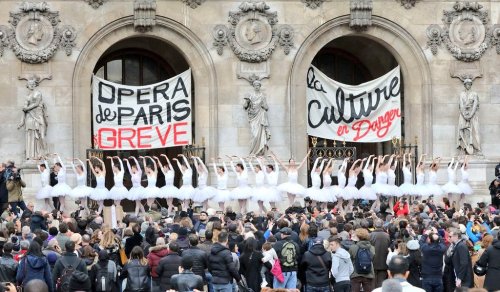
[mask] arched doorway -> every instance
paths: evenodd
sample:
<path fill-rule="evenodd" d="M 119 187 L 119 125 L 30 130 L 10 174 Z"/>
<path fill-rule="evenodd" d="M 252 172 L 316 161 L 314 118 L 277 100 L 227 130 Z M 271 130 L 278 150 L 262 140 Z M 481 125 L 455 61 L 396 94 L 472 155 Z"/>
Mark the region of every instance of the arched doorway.
<path fill-rule="evenodd" d="M 302 43 L 295 57 L 289 79 L 290 85 L 290 117 L 305 116 L 306 95 L 305 76 L 310 65 L 321 50 L 334 40 L 347 36 L 358 37 L 358 39 L 368 39 L 383 47 L 395 60 L 401 66 L 401 75 L 405 77 L 403 89 L 405 93 L 404 110 L 405 123 L 403 132 L 408 139 L 417 138 L 420 149 L 427 153 L 432 152 L 432 136 L 431 91 L 431 78 L 429 65 L 419 43 L 403 28 L 394 22 L 378 16 L 372 16 L 372 27 L 361 33 L 352 31 L 348 25 L 350 18 L 348 14 L 329 21 L 312 31 Z M 296 119 L 290 118 L 290 155 L 300 157 L 307 153 L 308 139 L 306 132 L 307 126 L 307 119 Z M 304 183 L 308 180 L 304 171 L 299 179 Z M 352 54 L 352 49 L 347 51 Z"/>

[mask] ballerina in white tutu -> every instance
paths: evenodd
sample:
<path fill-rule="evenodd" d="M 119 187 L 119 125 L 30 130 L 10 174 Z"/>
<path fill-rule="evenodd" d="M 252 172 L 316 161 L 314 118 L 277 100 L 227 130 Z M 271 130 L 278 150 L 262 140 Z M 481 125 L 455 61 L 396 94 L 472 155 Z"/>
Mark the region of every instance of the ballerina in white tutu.
<path fill-rule="evenodd" d="M 198 184 L 195 190 L 193 197 L 193 201 L 196 203 L 201 203 L 203 206 L 203 210 L 208 210 L 208 201 L 213 198 L 216 194 L 216 189 L 210 186 L 207 186 L 207 182 L 209 173 L 208 169 L 205 164 L 201 159 L 201 158 L 196 156 L 192 156 L 193 161 L 198 174 Z"/>
<path fill-rule="evenodd" d="M 334 192 L 334 188 L 332 186 L 332 177 L 335 164 L 335 160 L 331 157 L 323 170 L 322 175 L 322 181 L 323 185 L 321 190 L 321 195 L 322 199 L 321 208 L 322 210 L 326 210 L 327 202 L 337 202 L 336 195 Z"/>
<path fill-rule="evenodd" d="M 191 200 L 193 196 L 194 192 L 194 188 L 192 185 L 192 180 L 193 172 L 191 167 L 185 155 L 181 154 L 178 154 L 178 157 L 180 157 L 184 160 L 181 164 L 177 158 L 172 158 L 176 163 L 182 174 L 182 185 L 179 189 L 178 195 L 177 199 L 181 200 L 182 210 L 186 210 L 189 205 L 189 200 Z"/>
<path fill-rule="evenodd" d="M 158 171 L 158 167 L 156 161 L 150 156 L 146 156 L 144 157 L 138 157 L 143 160 L 143 164 L 145 168 L 145 172 L 147 177 L 148 186 L 145 188 L 146 192 L 145 198 L 147 199 L 147 204 L 150 210 L 158 195 L 159 197 L 160 189 L 156 185 L 157 181 Z M 146 163 L 146 159 L 148 159 L 150 163 Z"/>
<path fill-rule="evenodd" d="M 429 195 L 433 195 L 435 197 L 440 197 L 443 195 L 443 191 L 441 187 L 437 184 L 437 171 L 439 170 L 439 166 L 441 159 L 442 158 L 438 157 L 434 159 L 433 159 L 432 163 L 431 163 L 429 172 L 428 181 L 427 187 L 429 192 Z"/>
<path fill-rule="evenodd" d="M 342 211 L 344 210 L 343 206 L 344 196 L 344 191 L 346 184 L 347 180 L 346 175 L 347 166 L 349 159 L 350 158 L 345 158 L 342 163 L 338 170 L 337 174 L 338 184 L 337 186 L 333 186 L 334 190 L 334 193 L 337 194 L 338 201 L 337 206 L 336 205 L 337 210 Z"/>
<path fill-rule="evenodd" d="M 100 215 L 104 207 L 103 201 L 110 198 L 109 190 L 105 187 L 105 183 L 106 171 L 104 161 L 96 157 L 90 157 L 91 159 L 86 159 L 89 163 L 90 168 L 92 172 L 96 178 L 96 186 L 93 191 L 90 197 L 93 200 L 98 204 L 98 208 L 97 213 Z M 95 166 L 92 164 L 92 158 L 98 160 L 100 164 Z"/>
<path fill-rule="evenodd" d="M 66 211 L 65 196 L 69 195 L 72 190 L 70 186 L 66 183 L 66 168 L 60 157 L 57 153 L 54 153 L 55 159 L 54 169 L 57 174 L 57 179 L 58 183 L 52 188 L 51 195 L 53 197 L 59 197 L 60 209 L 62 212 Z"/>
<path fill-rule="evenodd" d="M 417 194 L 417 199 L 420 200 L 423 198 L 427 198 L 429 196 L 429 192 L 427 187 L 424 183 L 425 177 L 425 166 L 424 159 L 427 154 L 422 154 L 420 157 L 419 162 L 416 168 L 416 175 L 417 173 L 416 179 L 416 183 L 415 187 Z"/>
<path fill-rule="evenodd" d="M 232 199 L 237 199 L 242 214 L 246 214 L 247 210 L 247 203 L 248 199 L 252 197 L 252 189 L 248 185 L 248 173 L 245 167 L 245 163 L 244 159 L 236 156 L 231 157 L 227 156 L 231 159 L 230 162 L 232 169 L 236 174 L 238 183 L 238 186 L 231 191 L 231 195 Z M 233 158 L 239 159 L 240 163 L 234 164 Z"/>
<path fill-rule="evenodd" d="M 174 210 L 173 199 L 179 194 L 179 189 L 174 185 L 175 173 L 169 159 L 164 153 L 160 155 L 165 158 L 167 162 L 166 164 L 162 165 L 161 161 L 158 157 L 154 156 L 165 178 L 165 185 L 160 189 L 160 193 L 159 197 L 165 198 L 167 200 L 168 208 L 168 214 L 172 214 Z"/>
<path fill-rule="evenodd" d="M 279 191 L 287 193 L 290 207 L 292 206 L 295 200 L 296 196 L 303 196 L 307 190 L 303 186 L 298 183 L 298 171 L 305 163 L 311 151 L 310 149 L 304 158 L 298 166 L 294 159 L 290 159 L 288 166 L 285 166 L 282 161 L 279 160 L 274 156 L 278 162 L 287 173 L 288 175 L 288 182 L 283 183 L 278 186 Z"/>
<path fill-rule="evenodd" d="M 353 205 L 355 199 L 359 198 L 359 191 L 356 187 L 356 183 L 358 178 L 358 176 L 361 170 L 361 159 L 357 159 L 352 165 L 349 171 L 349 176 L 347 185 L 344 189 L 344 199 L 348 200 L 348 204 L 346 208 L 347 212 L 352 212 Z"/>
<path fill-rule="evenodd" d="M 325 161 L 322 157 L 317 157 L 314 163 L 310 173 L 311 179 L 311 187 L 307 188 L 306 191 L 305 195 L 310 198 L 313 202 L 313 205 L 318 205 L 318 202 L 322 202 L 322 193 L 320 189 L 321 183 L 321 175 L 323 167 L 324 167 Z M 319 161 L 321 161 L 322 162 L 318 165 Z"/>
<path fill-rule="evenodd" d="M 259 214 L 263 214 L 267 213 L 267 209 L 264 205 L 264 202 L 268 202 L 270 198 L 270 194 L 269 190 L 265 185 L 266 174 L 263 169 L 263 162 L 256 157 L 255 158 L 258 164 L 254 166 L 252 163 L 252 156 L 248 162 L 249 167 L 255 175 L 255 185 L 253 189 L 253 196 L 251 197 L 252 201 L 257 201 L 259 208 Z"/>
<path fill-rule="evenodd" d="M 401 194 L 399 187 L 395 184 L 396 179 L 396 175 L 395 172 L 397 168 L 398 162 L 400 156 L 398 155 L 392 154 L 389 160 L 387 172 L 388 176 L 389 197 L 390 196 L 389 200 L 389 206 L 392 210 L 392 208 L 397 200 L 397 198 L 402 196 L 402 192 Z"/>
<path fill-rule="evenodd" d="M 412 182 L 412 178 L 413 178 L 411 170 L 412 164 L 411 153 L 404 153 L 403 156 L 402 170 L 404 179 L 403 185 L 402 183 L 399 187 L 399 188 L 402 195 L 410 196 L 414 196 L 418 194 L 416 190 L 415 186 Z M 407 157 L 408 155 L 408 159 L 407 161 Z"/>
<path fill-rule="evenodd" d="M 110 191 L 110 195 L 111 199 L 113 199 L 115 208 L 116 207 L 120 206 L 121 200 L 128 198 L 128 191 L 123 184 L 124 174 L 124 169 L 122 160 L 117 156 L 108 156 L 107 159 L 111 160 L 112 167 L 114 175 L 114 185 Z M 115 164 L 115 158 L 119 162 Z"/>
<path fill-rule="evenodd" d="M 79 158 L 74 158 L 71 164 L 73 170 L 76 174 L 77 180 L 77 186 L 71 191 L 70 196 L 80 201 L 80 207 L 84 207 L 85 210 L 88 210 L 87 202 L 87 198 L 91 196 L 93 189 L 86 185 L 87 177 L 87 170 L 85 165 Z M 78 165 L 75 165 L 75 161 L 78 161 Z"/>
<path fill-rule="evenodd" d="M 50 186 L 50 171 L 48 168 L 48 163 L 45 157 L 43 161 L 37 160 L 37 166 L 40 173 L 41 188 L 40 188 L 35 196 L 37 200 L 44 200 L 43 210 L 50 211 L 55 209 L 52 202 L 51 196 L 52 186 Z"/>
<path fill-rule="evenodd" d="M 269 192 L 269 203 L 272 209 L 276 209 L 276 202 L 281 202 L 282 198 L 280 191 L 277 189 L 279 177 L 279 164 L 277 159 L 272 152 L 268 157 L 272 159 L 273 164 L 267 164 L 265 173 L 267 185 Z M 262 160 L 258 160 L 261 162 L 262 164 Z"/>
<path fill-rule="evenodd" d="M 386 161 L 386 159 L 389 155 L 382 156 L 380 154 L 377 159 L 377 165 L 375 171 L 376 176 L 375 181 L 376 182 L 372 185 L 372 189 L 377 193 L 377 199 L 374 203 L 375 206 L 371 206 L 375 210 L 379 210 L 381 202 L 380 201 L 381 196 L 388 196 L 389 192 L 389 188 L 387 184 L 388 180 L 388 173 L 387 175 L 388 164 Z"/>
<path fill-rule="evenodd" d="M 375 155 L 371 155 L 366 159 L 362 172 L 364 181 L 364 185 L 359 189 L 360 198 L 366 200 L 373 201 L 377 200 L 376 192 L 371 188 L 373 181 L 373 171 L 375 163 L 375 159 L 373 159 Z"/>
<path fill-rule="evenodd" d="M 145 214 L 145 209 L 141 201 L 143 199 L 144 199 L 146 194 L 145 189 L 141 184 L 142 176 L 142 170 L 138 161 L 134 156 L 130 156 L 127 160 L 127 158 L 122 159 L 126 162 L 126 164 L 129 172 L 131 176 L 132 187 L 129 191 L 128 199 L 134 201 L 135 201 L 135 216 L 140 215 L 138 213 Z M 130 160 L 134 161 L 133 165 L 130 164 Z"/>
<path fill-rule="evenodd" d="M 473 194 L 473 191 L 468 181 L 469 175 L 467 171 L 468 169 L 468 156 L 466 155 L 463 163 L 460 170 L 461 170 L 461 180 L 458 184 L 458 186 L 460 190 L 460 197 L 458 203 L 460 204 L 457 206 L 462 206 L 463 203 L 465 203 L 465 198 L 466 194 L 468 196 Z"/>
<path fill-rule="evenodd" d="M 224 161 L 223 161 L 221 166 L 217 166 L 216 162 L 214 158 L 212 158 L 214 171 L 216 173 L 217 181 L 217 187 L 216 194 L 211 201 L 218 203 L 220 211 L 226 210 L 224 208 L 225 202 L 231 200 L 231 194 L 227 187 L 228 173 L 226 165 Z"/>
<path fill-rule="evenodd" d="M 458 167 L 459 162 L 458 158 L 455 164 L 455 157 L 452 157 L 451 161 L 450 162 L 447 167 L 448 181 L 445 185 L 442 186 L 442 189 L 445 194 L 447 194 L 448 199 L 449 203 L 453 201 L 453 195 L 457 195 L 461 193 L 461 191 L 457 184 L 455 183 L 456 179 L 456 171 Z"/>

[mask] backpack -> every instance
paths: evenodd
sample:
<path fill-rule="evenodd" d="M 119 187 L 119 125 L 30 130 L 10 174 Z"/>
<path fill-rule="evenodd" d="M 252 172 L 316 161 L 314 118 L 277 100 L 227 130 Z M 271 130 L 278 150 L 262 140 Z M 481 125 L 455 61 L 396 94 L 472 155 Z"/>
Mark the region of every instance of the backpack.
<path fill-rule="evenodd" d="M 282 247 L 280 256 L 281 262 L 281 266 L 285 268 L 292 268 L 297 266 L 297 256 L 298 252 L 296 246 L 293 241 L 290 240 L 285 242 Z"/>
<path fill-rule="evenodd" d="M 76 270 L 76 267 L 74 267 L 68 263 L 66 263 L 66 259 L 63 257 L 61 257 L 61 263 L 63 266 L 63 270 L 60 277 L 57 280 L 56 287 L 56 291 L 59 292 L 65 292 L 69 291 L 69 288 L 71 277 Z M 78 260 L 80 260 L 77 265 L 77 267 L 80 263 L 81 259 Z"/>
<path fill-rule="evenodd" d="M 357 274 L 370 274 L 372 270 L 372 255 L 369 249 L 360 247 L 359 246 L 356 256 L 354 267 Z"/>
<path fill-rule="evenodd" d="M 96 290 L 94 291 L 99 292 L 107 292 L 112 291 L 113 286 L 114 282 L 114 275 L 110 272 L 109 271 L 111 267 L 111 261 L 108 261 L 106 269 L 105 267 L 104 269 L 101 265 L 97 264 L 95 265 L 97 269 L 96 274 L 96 282 L 95 284 Z"/>

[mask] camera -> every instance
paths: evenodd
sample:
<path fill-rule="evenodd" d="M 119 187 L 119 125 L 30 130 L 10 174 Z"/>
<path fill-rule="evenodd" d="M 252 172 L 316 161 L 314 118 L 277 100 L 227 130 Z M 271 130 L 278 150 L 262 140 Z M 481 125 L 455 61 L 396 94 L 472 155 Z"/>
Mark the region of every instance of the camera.
<path fill-rule="evenodd" d="M 21 175 L 20 173 L 21 169 L 19 169 L 18 172 L 14 173 L 12 172 L 9 178 L 9 180 L 20 181 L 21 179 Z"/>

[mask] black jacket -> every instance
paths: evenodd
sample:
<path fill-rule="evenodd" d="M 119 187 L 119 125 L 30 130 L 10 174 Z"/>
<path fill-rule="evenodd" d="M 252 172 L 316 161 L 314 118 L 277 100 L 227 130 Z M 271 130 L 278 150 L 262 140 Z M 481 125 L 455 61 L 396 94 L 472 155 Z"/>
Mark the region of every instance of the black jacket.
<path fill-rule="evenodd" d="M 8 201 L 8 192 L 6 186 L 5 170 L 0 172 L 0 203 L 7 203 Z"/>
<path fill-rule="evenodd" d="M 443 257 L 447 249 L 447 248 L 442 239 L 440 239 L 439 243 L 427 243 L 428 236 L 425 234 L 421 236 L 420 243 L 420 250 L 422 254 L 422 264 L 421 272 L 422 278 L 426 279 L 431 278 L 441 278 L 443 269 Z"/>
<path fill-rule="evenodd" d="M 474 280 L 473 275 L 471 258 L 466 244 L 464 239 L 461 239 L 456 245 L 454 249 L 452 258 L 452 262 L 456 277 L 461 280 L 461 287 L 467 287 L 472 288 L 474 284 Z"/>
<path fill-rule="evenodd" d="M 274 246 L 276 252 L 281 264 L 282 272 L 288 272 L 297 271 L 300 260 L 300 248 L 298 244 L 293 240 L 291 236 L 288 236 L 286 239 L 278 241 Z"/>
<path fill-rule="evenodd" d="M 491 246 L 488 247 L 483 253 L 480 259 L 478 260 L 477 264 L 484 267 L 488 267 L 487 273 L 485 277 L 484 288 L 490 291 L 495 291 L 500 290 L 500 245 L 500 240 L 494 240 Z"/>
<path fill-rule="evenodd" d="M 301 264 L 301 270 L 305 270 L 306 279 L 307 285 L 314 287 L 325 287 L 329 285 L 329 273 L 331 269 L 332 262 L 332 258 L 331 253 L 327 252 L 322 244 L 316 244 L 311 247 L 309 251 L 306 251 L 302 259 Z M 321 264 L 320 257 L 323 262 Z"/>
<path fill-rule="evenodd" d="M 3 254 L 1 258 L 0 259 L 0 281 L 3 282 L 8 282 L 15 283 L 16 281 L 16 275 L 18 264 L 14 259 L 12 255 L 10 254 Z"/>
<path fill-rule="evenodd" d="M 233 261 L 232 255 L 228 248 L 219 243 L 215 243 L 212 247 L 211 252 L 208 258 L 208 268 L 213 278 L 212 282 L 215 284 L 227 284 L 232 282 L 233 278 L 240 282 L 241 278 L 235 265 Z"/>
<path fill-rule="evenodd" d="M 37 213 L 36 213 L 31 216 L 31 219 L 30 228 L 33 232 L 36 231 L 38 229 L 40 229 L 46 231 L 47 231 L 47 229 L 46 222 L 44 217 Z"/>
<path fill-rule="evenodd" d="M 202 278 L 198 275 L 195 274 L 191 271 L 183 271 L 183 273 L 172 276 L 171 281 L 171 286 L 173 290 L 181 292 L 188 292 L 192 291 L 196 289 L 203 292 L 204 287 L 204 283 Z"/>
<path fill-rule="evenodd" d="M 62 256 L 58 258 L 54 266 L 53 272 L 53 276 L 54 286 L 55 287 L 57 280 L 61 277 L 63 272 L 65 268 L 62 261 L 63 260 L 69 265 L 70 265 L 75 268 L 75 270 L 79 271 L 83 273 L 88 274 L 87 265 L 86 267 L 85 261 L 84 261 L 77 257 L 78 256 L 74 253 L 70 253 L 66 252 Z"/>
<path fill-rule="evenodd" d="M 160 280 L 160 285 L 161 291 L 165 291 L 171 289 L 171 277 L 174 275 L 179 273 L 179 267 L 181 264 L 181 258 L 178 253 L 174 253 L 170 253 L 160 260 L 159 264 L 156 270 Z"/>
<path fill-rule="evenodd" d="M 381 229 L 377 229 L 372 232 L 370 236 L 370 240 L 371 244 L 375 247 L 375 256 L 373 262 L 373 266 L 374 270 L 387 270 L 388 268 L 386 261 L 388 254 L 388 249 L 390 245 L 391 241 L 388 233 Z"/>
<path fill-rule="evenodd" d="M 182 256 L 183 257 L 188 257 L 192 259 L 193 261 L 193 265 L 192 269 L 191 269 L 193 273 L 202 277 L 205 282 L 205 270 L 208 269 L 208 255 L 207 253 L 196 246 L 183 251 Z"/>
<path fill-rule="evenodd" d="M 133 233 L 135 234 L 131 237 L 126 239 L 125 244 L 125 252 L 127 257 L 130 257 L 130 254 L 132 250 L 135 246 L 141 246 L 143 239 L 142 235 L 139 233 Z"/>
<path fill-rule="evenodd" d="M 150 278 L 150 272 L 148 264 L 142 266 L 137 258 L 128 262 L 122 269 L 121 278 L 127 277 L 127 283 L 126 288 L 123 292 L 149 292 L 151 287 Z"/>

